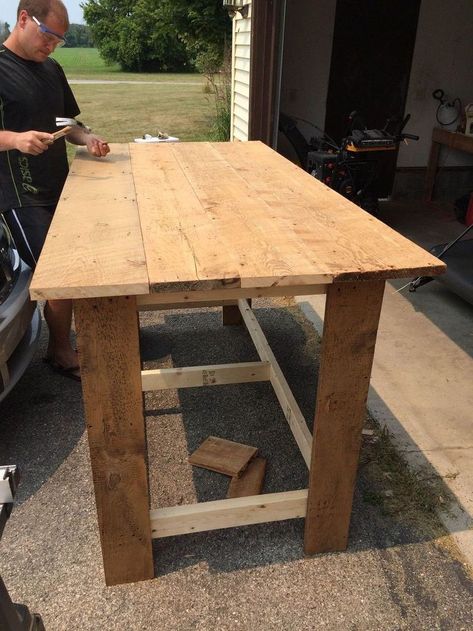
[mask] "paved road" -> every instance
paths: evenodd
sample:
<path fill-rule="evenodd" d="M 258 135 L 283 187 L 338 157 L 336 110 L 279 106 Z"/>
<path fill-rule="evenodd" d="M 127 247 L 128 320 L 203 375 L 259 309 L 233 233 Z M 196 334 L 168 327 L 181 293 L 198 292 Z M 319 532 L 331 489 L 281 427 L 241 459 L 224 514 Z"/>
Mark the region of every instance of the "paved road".
<path fill-rule="evenodd" d="M 414 519 L 384 512 L 370 497 L 377 493 L 366 462 L 361 468 L 354 503 L 349 549 L 345 552 L 305 558 L 302 550 L 303 522 L 299 520 L 163 539 L 154 544 L 156 580 L 111 588 L 104 586 L 79 384 L 50 373 L 40 359 L 46 343 L 43 334 L 42 348 L 20 383 L 0 407 L 0 462 L 18 463 L 24 472 L 17 505 L 8 523 L 1 547 L 1 572 L 13 598 L 42 613 L 48 631 L 235 630 L 420 631 L 473 629 L 473 585 L 462 565 L 450 555 L 433 523 L 427 528 L 421 513 Z M 211 434 L 258 446 L 269 461 L 265 492 L 303 488 L 307 483 L 307 472 L 269 385 L 265 383 L 164 392 L 145 395 L 152 507 L 224 497 L 229 479 L 188 465 L 185 456 Z M 249 338 L 241 328 L 222 328 L 218 311 L 208 310 L 203 312 L 153 313 L 143 315 L 142 346 L 146 366 L 175 366 L 257 360 Z M 312 416 L 318 345 L 313 329 L 294 308 L 267 309 L 259 302 L 256 313 L 307 419 Z"/>

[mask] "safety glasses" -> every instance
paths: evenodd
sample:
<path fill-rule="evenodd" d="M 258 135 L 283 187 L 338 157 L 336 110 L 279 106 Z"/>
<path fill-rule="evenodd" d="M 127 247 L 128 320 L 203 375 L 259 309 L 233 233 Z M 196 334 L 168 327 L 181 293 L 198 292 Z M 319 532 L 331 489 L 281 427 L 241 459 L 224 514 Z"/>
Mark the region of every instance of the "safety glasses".
<path fill-rule="evenodd" d="M 66 42 L 66 38 L 62 36 L 49 29 L 46 25 L 41 22 L 34 16 L 30 16 L 35 23 L 38 26 L 38 30 L 41 35 L 46 43 L 53 46 L 54 48 L 58 48 L 64 46 Z"/>

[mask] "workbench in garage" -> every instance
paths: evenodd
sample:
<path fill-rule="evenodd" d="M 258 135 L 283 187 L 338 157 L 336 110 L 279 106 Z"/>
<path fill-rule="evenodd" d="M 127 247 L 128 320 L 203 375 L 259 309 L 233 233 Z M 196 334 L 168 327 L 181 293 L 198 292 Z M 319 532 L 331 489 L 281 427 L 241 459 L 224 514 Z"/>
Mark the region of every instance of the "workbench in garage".
<path fill-rule="evenodd" d="M 80 150 L 74 160 L 30 289 L 33 299 L 73 299 L 86 419 L 106 583 L 110 585 L 153 578 L 152 538 L 293 518 L 305 517 L 304 549 L 307 554 L 346 549 L 369 381 L 385 281 L 393 278 L 440 274 L 445 265 L 259 142 L 242 143 L 182 143 L 170 145 L 111 145 L 111 154 L 101 161 Z M 142 391 L 203 385 L 211 369 L 213 384 L 270 380 L 309 471 L 309 489 L 305 489 L 150 510 Z M 224 325 L 242 318 L 261 358 L 257 363 L 141 371 L 137 309 L 193 307 L 223 304 Z M 249 298 L 304 295 L 327 293 L 325 318 L 316 401 L 314 440 L 252 310 Z"/>
<path fill-rule="evenodd" d="M 440 128 L 433 128 L 432 135 L 431 146 L 424 188 L 424 201 L 430 202 L 432 200 L 437 174 L 440 152 L 442 146 L 455 150 L 469 153 L 473 153 L 473 137 L 460 132 L 455 132 Z"/>

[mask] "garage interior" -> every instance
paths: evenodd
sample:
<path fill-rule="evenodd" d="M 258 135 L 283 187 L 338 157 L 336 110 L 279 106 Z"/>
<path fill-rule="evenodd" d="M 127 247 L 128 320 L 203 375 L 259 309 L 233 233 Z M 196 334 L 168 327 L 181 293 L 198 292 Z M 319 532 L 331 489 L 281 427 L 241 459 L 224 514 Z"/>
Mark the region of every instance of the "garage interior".
<path fill-rule="evenodd" d="M 273 2 L 273 14 L 268 9 L 264 16 L 259 15 L 255 5 L 253 54 L 260 58 L 253 61 L 253 70 L 263 64 L 274 63 L 274 73 L 262 72 L 254 80 L 272 85 L 272 107 L 266 108 L 272 120 L 273 146 L 290 160 L 298 162 L 297 154 L 284 134 L 276 132 L 280 111 L 296 120 L 298 128 L 308 142 L 323 130 L 338 142 L 346 135 L 349 114 L 353 111 L 360 113 L 369 129 L 382 129 L 389 117 L 411 117 L 404 131 L 419 135 L 419 140 L 403 144 L 381 167 L 379 181 L 379 219 L 427 249 L 455 240 L 467 228 L 455 209 L 455 201 L 473 191 L 473 136 L 464 151 L 441 145 L 432 198 L 426 196 L 426 181 L 433 129 L 437 127 L 453 132 L 465 129 L 465 109 L 473 100 L 470 60 L 473 56 L 473 7 L 465 0 L 459 0 L 453 9 L 440 0 L 403 0 L 395 5 L 388 1 L 359 3 L 352 0 L 331 0 L 325 3 L 316 3 L 309 0 L 288 0 L 278 8 Z M 264 101 L 251 102 L 250 125 L 260 121 Z M 473 256 L 468 256 L 465 263 L 472 286 L 471 294 L 461 296 L 473 303 Z M 256 45 L 264 39 L 256 34 L 265 27 L 265 47 Z M 441 101 L 432 95 L 437 90 L 443 90 Z M 280 45 L 270 53 L 270 41 Z M 463 238 L 469 240 L 473 238 L 473 228 Z M 271 22 L 273 31 L 267 31 Z"/>

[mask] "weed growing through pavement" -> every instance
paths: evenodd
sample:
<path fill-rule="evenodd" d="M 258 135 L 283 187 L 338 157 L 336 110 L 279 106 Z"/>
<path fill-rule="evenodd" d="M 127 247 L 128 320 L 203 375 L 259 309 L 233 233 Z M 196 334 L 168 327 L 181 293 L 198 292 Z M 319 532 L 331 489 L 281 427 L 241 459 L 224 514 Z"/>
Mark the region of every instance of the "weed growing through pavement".
<path fill-rule="evenodd" d="M 414 470 L 406 461 L 394 445 L 392 435 L 386 427 L 381 427 L 369 416 L 368 425 L 374 433 L 365 437 L 360 459 L 360 466 L 369 484 L 369 489 L 363 492 L 363 501 L 379 507 L 383 514 L 401 518 L 410 523 L 420 525 L 424 528 L 430 526 L 435 535 L 445 534 L 436 514 L 441 510 L 448 512 L 452 497 L 441 476 L 437 474 L 427 465 Z M 445 477 L 452 477 L 452 473 Z"/>

